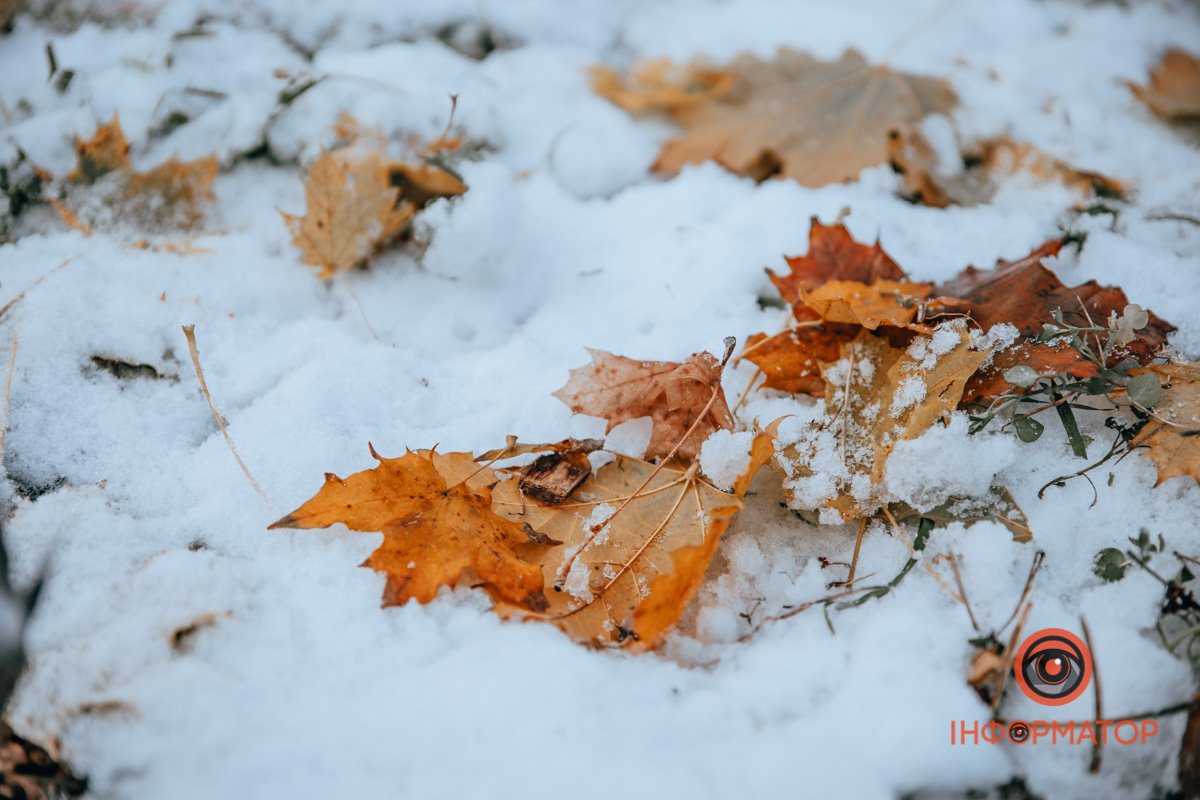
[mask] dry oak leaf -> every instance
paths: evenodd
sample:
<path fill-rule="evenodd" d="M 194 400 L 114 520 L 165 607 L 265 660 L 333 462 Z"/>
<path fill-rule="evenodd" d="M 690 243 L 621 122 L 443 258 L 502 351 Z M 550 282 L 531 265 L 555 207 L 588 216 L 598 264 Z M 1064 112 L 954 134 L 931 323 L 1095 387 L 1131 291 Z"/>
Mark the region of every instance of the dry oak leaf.
<path fill-rule="evenodd" d="M 1027 365 L 1044 374 L 1061 372 L 1081 379 L 1099 375 L 1099 368 L 1066 344 L 1044 344 L 1035 341 L 1056 308 L 1061 309 L 1065 323 L 1082 327 L 1089 325 L 1089 318 L 1097 324 L 1105 323 L 1112 313 L 1121 314 L 1130 301 L 1120 288 L 1102 286 L 1093 280 L 1074 287 L 1065 286 L 1056 275 L 1042 264 L 1042 259 L 1059 254 L 1063 241 L 1053 240 L 1042 245 L 1023 258 L 1012 262 L 1000 262 L 992 271 L 968 267 L 952 280 L 934 287 L 934 292 L 959 298 L 966 303 L 969 315 L 984 331 L 999 323 L 1009 323 L 1018 329 L 1019 337 L 1014 345 L 1000 352 L 969 382 L 963 400 L 969 403 L 986 401 L 1012 389 L 1002 373 L 1014 366 Z M 1134 340 L 1117 351 L 1116 358 L 1132 357 L 1142 364 L 1148 363 L 1166 341 L 1174 326 L 1149 312 L 1149 322 Z"/>
<path fill-rule="evenodd" d="M 608 66 L 595 66 L 588 70 L 593 90 L 611 102 L 631 112 L 660 111 L 676 111 L 727 96 L 736 84 L 736 77 L 729 72 L 694 64 L 680 67 L 665 59 L 656 59 L 636 65 L 625 76 Z"/>
<path fill-rule="evenodd" d="M 69 226 L 83 230 L 109 226 L 114 222 L 129 222 L 151 232 L 193 228 L 202 221 L 204 208 L 213 198 L 213 185 L 219 168 L 215 155 L 187 162 L 172 158 L 143 173 L 134 169 L 129 158 L 129 146 L 115 114 L 109 122 L 99 125 L 90 140 L 76 139 L 77 164 L 66 179 L 65 198 L 50 203 Z"/>
<path fill-rule="evenodd" d="M 696 463 L 673 459 L 658 465 L 621 455 L 589 476 L 567 502 L 554 505 L 524 497 L 514 478 L 495 487 L 493 508 L 499 513 L 563 544 L 561 548 L 540 551 L 546 584 L 556 590 L 548 593 L 549 609 L 536 617 L 553 623 L 578 642 L 598 647 L 623 647 L 636 650 L 651 649 L 674 626 L 697 591 L 723 535 L 736 512 L 754 475 L 774 454 L 773 437 L 777 424 L 754 437 L 746 464 L 729 493 L 719 490 L 700 475 Z"/>
<path fill-rule="evenodd" d="M 1170 121 L 1186 121 L 1200 118 L 1200 59 L 1182 50 L 1172 49 L 1165 54 L 1160 64 L 1151 71 L 1149 86 L 1127 83 L 1137 98 L 1161 118 Z"/>
<path fill-rule="evenodd" d="M 793 508 L 807 508 L 812 484 L 836 489 L 831 497 L 827 492 L 824 507 L 836 511 L 844 522 L 874 513 L 887 501 L 882 492 L 887 461 L 897 441 L 914 439 L 956 409 L 966 383 L 988 354 L 970 349 L 970 339 L 965 325 L 960 321 L 942 325 L 932 336 L 918 336 L 906 351 L 891 346 L 886 340 L 864 332 L 844 347 L 842 360 L 822 367 L 826 385 L 826 415 L 779 451 L 779 462 L 786 475 L 784 485 Z M 831 453 L 836 451 L 836 463 L 829 464 Z"/>
<path fill-rule="evenodd" d="M 388 164 L 377 154 L 344 149 L 336 151 L 322 151 L 311 167 L 305 182 L 306 210 L 302 217 L 280 212 L 293 237 L 292 242 L 301 250 L 303 262 L 318 267 L 318 277 L 325 279 L 361 263 L 403 230 L 416 213 L 416 205 L 399 201 L 400 189 L 391 184 Z"/>
<path fill-rule="evenodd" d="M 1151 365 L 1148 370 L 1158 375 L 1164 386 L 1162 397 L 1153 409 L 1155 416 L 1148 421 L 1131 444 L 1134 448 L 1143 446 L 1157 468 L 1156 486 L 1173 477 L 1188 476 L 1200 483 L 1200 364 L 1194 363 Z"/>
<path fill-rule="evenodd" d="M 714 159 L 730 171 L 759 180 L 779 174 L 811 187 L 856 179 L 863 169 L 888 162 L 888 132 L 915 124 L 929 114 L 948 113 L 958 100 L 945 80 L 894 71 L 867 63 L 859 53 L 849 49 L 838 61 L 824 62 L 784 47 L 771 61 L 744 54 L 725 68 L 739 79 L 739 87 L 724 98 L 677 108 L 671 116 L 687 130 L 664 146 L 653 168 L 672 175 L 685 165 Z"/>
<path fill-rule="evenodd" d="M 568 382 L 553 394 L 575 412 L 607 419 L 606 433 L 623 422 L 649 416 L 653 423 L 646 458 L 674 455 L 684 459 L 695 458 L 706 438 L 718 429 L 733 430 L 734 424 L 721 384 L 724 361 L 720 362 L 709 353 L 698 353 L 683 362 L 664 362 L 636 360 L 589 348 L 592 363 L 571 370 Z"/>
<path fill-rule="evenodd" d="M 546 609 L 541 568 L 524 557 L 541 549 L 547 544 L 524 526 L 492 512 L 492 494 L 487 485 L 496 479 L 467 453 L 408 452 L 399 458 L 383 458 L 370 448 L 379 465 L 343 479 L 327 472 L 322 488 L 299 508 L 272 524 L 270 528 L 323 528 L 341 522 L 352 530 L 383 533 L 381 546 L 362 564 L 386 575 L 383 605 L 398 605 L 414 599 L 424 604 L 433 600 L 441 586 L 455 586 L 460 580 L 483 588 L 496 600 L 535 612 Z"/>

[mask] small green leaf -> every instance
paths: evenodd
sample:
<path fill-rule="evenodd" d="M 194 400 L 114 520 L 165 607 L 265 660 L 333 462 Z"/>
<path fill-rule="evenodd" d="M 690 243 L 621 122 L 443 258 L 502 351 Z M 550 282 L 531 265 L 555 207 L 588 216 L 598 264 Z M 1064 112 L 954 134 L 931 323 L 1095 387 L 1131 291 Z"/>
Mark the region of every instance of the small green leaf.
<path fill-rule="evenodd" d="M 1033 385 L 1038 379 L 1039 375 L 1037 371 L 1031 367 L 1026 365 L 1018 365 L 1008 369 L 1004 373 L 1004 378 L 1010 383 L 1023 388 L 1027 388 Z"/>
<path fill-rule="evenodd" d="M 1040 422 L 1030 417 L 1024 416 L 1014 416 L 1013 423 L 1018 437 L 1022 442 L 1031 443 L 1039 439 L 1044 430 L 1044 425 Z"/>
<path fill-rule="evenodd" d="M 926 517 L 922 517 L 919 521 L 916 535 L 914 539 L 913 548 L 914 551 L 920 551 L 924 550 L 928 540 L 929 535 L 935 526 L 935 521 Z"/>
<path fill-rule="evenodd" d="M 1151 408 L 1158 403 L 1162 396 L 1163 390 L 1160 379 L 1153 373 L 1145 373 L 1132 377 L 1126 387 L 1129 400 L 1145 408 Z"/>
<path fill-rule="evenodd" d="M 1098 577 L 1107 582 L 1114 582 L 1123 578 L 1128 570 L 1129 563 L 1125 555 L 1120 549 L 1111 547 L 1101 550 L 1094 559 L 1093 571 Z"/>
<path fill-rule="evenodd" d="M 1086 444 L 1081 434 L 1073 412 L 1068 403 L 1060 403 L 1055 406 L 1066 433 L 1074 455 L 1081 458 L 1087 458 L 1087 451 Z M 1059 399 L 1055 394 L 1054 397 L 1055 401 Z"/>

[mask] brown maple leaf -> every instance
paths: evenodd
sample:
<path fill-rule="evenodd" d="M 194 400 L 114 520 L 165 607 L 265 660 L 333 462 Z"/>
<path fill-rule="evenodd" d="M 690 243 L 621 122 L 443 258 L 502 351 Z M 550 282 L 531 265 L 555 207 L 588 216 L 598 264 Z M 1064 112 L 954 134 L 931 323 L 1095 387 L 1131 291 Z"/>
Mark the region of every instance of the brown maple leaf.
<path fill-rule="evenodd" d="M 768 269 L 767 274 L 786 302 L 793 305 L 797 319 L 804 320 L 815 319 L 817 315 L 802 305 L 803 292 L 811 292 L 830 281 L 853 281 L 864 284 L 872 284 L 880 280 L 902 281 L 906 277 L 905 273 L 883 250 L 878 241 L 870 246 L 857 242 L 842 223 L 825 226 L 814 216 L 810 221 L 809 246 L 805 255 L 785 258 L 790 271 L 787 275 L 779 275 Z"/>
<path fill-rule="evenodd" d="M 409 452 L 398 458 L 382 458 L 370 448 L 379 465 L 343 479 L 327 473 L 324 486 L 310 500 L 269 527 L 274 528 L 322 528 L 341 522 L 352 530 L 383 533 L 383 541 L 364 564 L 387 576 L 383 605 L 398 605 L 413 599 L 424 604 L 432 600 L 441 586 L 455 586 L 461 579 L 482 586 L 494 599 L 533 611 L 546 609 L 541 569 L 518 554 L 524 548 L 535 553 L 547 544 L 524 526 L 493 513 L 489 483 L 495 480 L 488 470 L 479 468 L 469 453 Z"/>
<path fill-rule="evenodd" d="M 71 227 L 90 232 L 94 228 L 110 228 L 120 224 L 130 224 L 149 232 L 161 232 L 173 229 L 191 230 L 202 221 L 205 206 L 213 199 L 213 186 L 218 170 L 217 157 L 210 156 L 192 161 L 183 161 L 173 158 L 147 171 L 135 171 L 129 158 L 129 146 L 116 114 L 109 122 L 98 126 L 92 137 L 87 140 L 76 138 L 77 165 L 65 179 L 62 198 L 49 198 L 52 206 Z"/>
<path fill-rule="evenodd" d="M 824 392 L 824 383 L 820 373 L 820 364 L 836 361 L 839 357 L 842 344 L 855 336 L 854 326 L 830 325 L 811 323 L 788 329 L 770 336 L 759 332 L 748 337 L 746 347 L 741 356 L 761 369 L 765 377 L 764 387 L 786 392 L 818 395 Z"/>
<path fill-rule="evenodd" d="M 302 217 L 280 212 L 293 237 L 293 243 L 301 250 L 303 262 L 318 267 L 318 277 L 325 279 L 363 262 L 379 248 L 399 234 L 415 215 L 417 208 L 413 203 L 400 202 L 400 189 L 391 185 L 389 165 L 375 152 L 321 151 L 310 169 L 305 183 L 306 211 Z"/>
<path fill-rule="evenodd" d="M 733 429 L 734 422 L 720 383 L 725 360 L 718 362 L 710 353 L 698 353 L 683 362 L 663 362 L 636 360 L 590 348 L 591 364 L 571 370 L 568 382 L 553 394 L 575 412 L 607 419 L 607 432 L 623 422 L 649 416 L 653 425 L 646 458 L 675 455 L 681 458 L 692 458 L 697 455 L 704 440 L 717 429 Z"/>
<path fill-rule="evenodd" d="M 911 201 L 938 208 L 959 205 L 969 206 L 991 202 L 1003 177 L 1019 173 L 1041 181 L 1056 181 L 1086 198 L 1091 197 L 1124 198 L 1129 191 L 1124 183 L 1095 171 L 1077 168 L 1030 145 L 1000 137 L 984 139 L 966 148 L 957 163 L 945 165 L 919 130 L 897 131 L 890 136 L 890 161 L 894 170 L 902 176 L 903 196 Z"/>
<path fill-rule="evenodd" d="M 985 401 L 1012 389 L 1002 373 L 1014 366 L 1027 365 L 1043 374 L 1066 373 L 1080 379 L 1099 375 L 1099 367 L 1066 345 L 1037 343 L 1037 339 L 1056 308 L 1061 310 L 1065 323 L 1081 327 L 1107 321 L 1112 313 L 1121 314 L 1130 302 L 1121 288 L 1102 286 L 1093 280 L 1074 287 L 1065 286 L 1056 275 L 1042 264 L 1042 258 L 1058 255 L 1062 240 L 1052 240 L 1042 245 L 1023 258 L 1012 262 L 1000 262 L 992 271 L 968 267 L 953 279 L 934 288 L 935 293 L 953 296 L 965 302 L 971 318 L 985 331 L 1002 322 L 1017 327 L 1019 337 L 1015 345 L 999 353 L 968 383 L 963 402 Z M 1154 357 L 1175 327 L 1150 312 L 1148 324 L 1135 339 L 1117 351 L 1117 357 L 1130 356 L 1145 365 Z"/>
<path fill-rule="evenodd" d="M 1131 82 L 1127 84 L 1138 98 L 1163 120 L 1183 122 L 1200 118 L 1200 59 L 1182 50 L 1173 49 L 1165 53 L 1161 62 L 1150 72 L 1149 86 L 1141 86 Z"/>
<path fill-rule="evenodd" d="M 515 478 L 496 487 L 493 497 L 496 512 L 535 530 L 541 535 L 563 543 L 563 547 L 540 552 L 546 583 L 556 590 L 547 594 L 549 610 L 533 617 L 552 622 L 577 641 L 599 647 L 653 648 L 675 624 L 702 582 L 706 570 L 756 471 L 774 455 L 774 425 L 754 437 L 747 463 L 730 492 L 720 491 L 700 475 L 695 464 L 672 459 L 659 465 L 620 455 L 587 478 L 566 503 L 546 504 L 524 497 Z"/>
<path fill-rule="evenodd" d="M 727 96 L 736 84 L 737 78 L 729 72 L 696 64 L 680 67 L 665 59 L 656 59 L 634 66 L 626 76 L 607 66 L 594 66 L 589 71 L 593 90 L 615 104 L 631 112 L 658 111 L 677 111 Z"/>
<path fill-rule="evenodd" d="M 704 102 L 686 103 L 674 109 L 671 116 L 687 131 L 664 146 L 653 168 L 671 175 L 687 164 L 714 160 L 733 172 L 759 180 L 779 174 L 813 187 L 856 179 L 863 169 L 888 162 L 888 132 L 915 124 L 928 114 L 947 113 L 958 100 L 945 80 L 897 72 L 867 63 L 856 51 L 847 51 L 838 61 L 826 62 L 789 49 L 781 49 L 772 60 L 743 55 L 724 69 L 737 78 L 738 86 L 727 94 L 707 93 Z"/>
<path fill-rule="evenodd" d="M 1154 416 L 1148 420 L 1131 444 L 1132 449 L 1142 447 L 1158 468 L 1156 486 L 1173 477 L 1186 476 L 1200 482 L 1200 363 L 1169 363 L 1164 365 L 1151 365 L 1148 370 L 1159 376 L 1164 386 L 1162 396 L 1153 409 Z"/>
<path fill-rule="evenodd" d="M 824 507 L 836 511 L 844 521 L 875 513 L 887 499 L 881 495 L 887 460 L 898 441 L 916 438 L 956 408 L 968 379 L 988 355 L 971 349 L 966 326 L 959 322 L 931 337 L 918 337 L 907 351 L 894 348 L 884 339 L 864 332 L 844 347 L 842 360 L 822 366 L 826 387 L 826 415 L 779 452 L 780 463 L 788 477 L 784 484 L 794 507 L 804 508 L 803 487 L 814 479 L 837 490 Z M 839 464 L 831 469 L 825 449 L 836 447 Z"/>
<path fill-rule="evenodd" d="M 824 225 L 814 216 L 810 221 L 809 246 L 806 255 L 785 258 L 790 272 L 781 276 L 768 269 L 766 273 L 785 301 L 791 305 L 798 326 L 768 337 L 761 333 L 750 336 L 742 356 L 762 369 L 766 377 L 765 388 L 818 395 L 824 392 L 824 382 L 820 375 L 820 363 L 838 360 L 841 346 L 854 338 L 862 328 L 863 319 L 857 316 L 850 304 L 833 302 L 840 298 L 838 286 L 858 292 L 864 298 L 873 294 L 872 287 L 878 285 L 883 292 L 889 288 L 894 294 L 883 298 L 882 316 L 858 305 L 873 328 L 886 321 L 911 323 L 918 311 L 917 304 L 905 303 L 895 289 L 903 284 L 922 297 L 929 295 L 925 284 L 901 283 L 906 275 L 877 242 L 869 246 L 855 241 L 843 224 Z M 832 317 L 822 320 L 822 312 L 835 312 Z M 829 289 L 822 288 L 831 283 L 839 285 Z"/>

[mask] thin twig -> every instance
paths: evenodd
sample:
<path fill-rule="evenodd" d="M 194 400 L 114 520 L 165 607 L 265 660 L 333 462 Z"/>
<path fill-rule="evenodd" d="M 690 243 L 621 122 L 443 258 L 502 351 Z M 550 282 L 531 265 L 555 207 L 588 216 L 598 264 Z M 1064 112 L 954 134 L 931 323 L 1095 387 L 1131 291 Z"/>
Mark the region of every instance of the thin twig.
<path fill-rule="evenodd" d="M 1088 771 L 1093 774 L 1098 773 L 1101 768 L 1103 739 L 1100 728 L 1100 720 L 1104 719 L 1102 701 L 1102 689 L 1094 645 L 1086 619 L 1081 616 L 1080 621 L 1086 646 L 1089 652 L 1093 677 L 1095 707 L 1094 740 L 1092 755 Z"/>
<path fill-rule="evenodd" d="M 362 303 L 351 285 L 349 281 L 343 273 L 340 273 L 336 276 L 340 285 L 341 285 L 357 307 L 365 325 L 373 339 L 380 344 L 385 344 L 376 331 L 369 318 Z"/>
<path fill-rule="evenodd" d="M 233 443 L 221 416 L 215 407 L 202 370 L 194 330 L 194 325 L 184 325 L 182 329 L 187 341 L 191 359 L 203 393 L 212 414 L 227 444 L 237 463 L 252 486 L 270 511 L 272 505 L 261 487 L 251 474 Z"/>
<path fill-rule="evenodd" d="M 731 413 L 736 415 L 738 410 L 747 399 L 759 376 L 763 374 L 763 368 L 757 367 L 754 373 L 751 377 L 745 388 L 732 408 Z"/>
<path fill-rule="evenodd" d="M 952 571 L 954 577 L 963 603 L 967 611 L 969 618 L 974 630 L 978 632 L 980 628 L 969 601 L 956 556 L 950 552 L 945 555 L 950 562 Z"/>
<path fill-rule="evenodd" d="M 52 274 L 65 267 L 80 256 L 76 255 L 69 258 L 63 261 L 40 276 L 11 300 L 0 308 L 0 318 L 3 318 L 6 313 L 15 305 L 23 299 L 29 291 L 36 287 Z"/>
<path fill-rule="evenodd" d="M 1045 557 L 1045 552 L 1040 550 L 1035 553 L 1027 579 L 1021 594 L 1010 616 L 1005 622 L 996 632 L 1001 632 L 1016 619 L 1017 615 L 1025 601 L 1031 593 L 1036 577 L 1040 569 Z"/>
<path fill-rule="evenodd" d="M 10 351 L 3 401 L 3 422 L 0 428 L 0 466 L 5 465 L 6 455 L 6 439 L 9 426 L 10 402 L 12 385 L 15 369 L 15 362 L 19 341 L 19 336 L 14 335 Z"/>
<path fill-rule="evenodd" d="M 992 701 L 992 715 L 995 716 L 1007 682 L 1008 675 L 1012 668 L 1019 638 L 1032 607 L 1032 602 L 1027 602 L 1024 607 L 1014 628 L 1008 644 L 1004 650 L 1004 660 L 996 693 Z"/>
<path fill-rule="evenodd" d="M 845 583 L 848 585 L 854 582 L 861 547 L 865 533 L 867 520 L 865 517 L 860 520 L 860 524 L 856 539 L 849 570 Z"/>

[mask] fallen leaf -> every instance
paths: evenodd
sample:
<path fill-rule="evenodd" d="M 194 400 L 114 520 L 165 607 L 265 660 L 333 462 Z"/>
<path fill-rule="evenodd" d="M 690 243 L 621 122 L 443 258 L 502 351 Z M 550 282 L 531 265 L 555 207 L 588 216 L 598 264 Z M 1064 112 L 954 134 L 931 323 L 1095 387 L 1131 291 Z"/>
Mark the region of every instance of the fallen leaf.
<path fill-rule="evenodd" d="M 371 450 L 379 465 L 343 479 L 328 473 L 323 486 L 314 497 L 269 527 L 274 528 L 323 528 L 341 522 L 352 530 L 383 533 L 382 543 L 363 564 L 387 576 L 383 605 L 398 605 L 414 599 L 423 604 L 432 601 L 441 586 L 454 586 L 464 577 L 478 583 L 496 600 L 538 612 L 546 609 L 541 568 L 517 554 L 519 549 L 541 550 L 545 545 L 522 525 L 493 513 L 490 483 L 496 480 L 487 469 L 481 469 L 467 453 L 409 452 L 398 458 L 383 458 Z"/>
<path fill-rule="evenodd" d="M 770 61 L 747 55 L 739 57 L 725 69 L 738 79 L 738 91 L 675 108 L 671 116 L 687 130 L 664 146 L 653 168 L 672 175 L 685 165 L 713 159 L 732 172 L 759 180 L 778 174 L 812 187 L 856 179 L 863 169 L 888 162 L 888 132 L 917 123 L 928 114 L 948 113 L 958 100 L 945 80 L 899 72 L 868 64 L 859 53 L 849 49 L 838 61 L 824 62 L 785 47 Z"/>
<path fill-rule="evenodd" d="M 1170 121 L 1187 121 L 1200 117 L 1200 59 L 1182 50 L 1172 48 L 1163 57 L 1162 61 L 1150 73 L 1148 86 L 1141 86 L 1131 82 L 1127 84 L 1138 99 L 1162 119 Z"/>
<path fill-rule="evenodd" d="M 75 146 L 77 161 L 76 166 L 66 179 L 73 183 L 92 184 L 101 177 L 112 172 L 133 169 L 128 156 L 130 147 L 123 133 L 118 117 L 115 113 L 109 122 L 98 125 L 90 140 L 85 140 L 75 136 Z"/>
<path fill-rule="evenodd" d="M 1094 171 L 1077 168 L 1030 145 L 1000 137 L 981 140 L 967 147 L 955 164 L 944 164 L 919 130 L 896 131 L 890 137 L 890 161 L 894 170 L 902 176 L 904 197 L 914 202 L 940 208 L 956 205 L 970 206 L 991 202 L 1004 176 L 1023 174 L 1039 181 L 1057 182 L 1085 197 L 1124 198 L 1129 188 L 1120 181 Z"/>
<path fill-rule="evenodd" d="M 322 151 L 311 167 L 305 182 L 306 210 L 302 217 L 281 212 L 296 245 L 301 250 L 303 262 L 318 267 L 318 277 L 325 279 L 361 263 L 383 245 L 399 234 L 415 215 L 417 208 L 413 203 L 399 202 L 401 190 L 390 183 L 390 166 L 377 153 L 346 150 Z"/>
<path fill-rule="evenodd" d="M 748 339 L 743 357 L 759 366 L 765 374 L 767 388 L 818 395 L 824 392 L 825 383 L 820 374 L 820 363 L 838 361 L 842 345 L 852 340 L 862 328 L 863 319 L 856 315 L 854 303 L 835 303 L 847 290 L 858 293 L 857 309 L 876 327 L 886 319 L 911 321 L 917 315 L 918 307 L 906 308 L 898 296 L 875 298 L 880 313 L 875 313 L 862 301 L 872 297 L 876 285 L 881 292 L 908 285 L 917 294 L 927 297 L 926 284 L 904 283 L 905 273 L 883 250 L 878 242 L 870 246 L 857 242 L 842 224 L 824 225 L 814 217 L 810 221 L 809 246 L 806 255 L 785 258 L 790 271 L 782 276 L 767 269 L 768 276 L 786 302 L 791 304 L 798 326 L 772 336 L 756 334 Z M 834 316 L 822 322 L 822 314 L 831 312 Z"/>
<path fill-rule="evenodd" d="M 1161 398 L 1152 410 L 1157 418 L 1151 418 L 1131 443 L 1132 448 L 1142 447 L 1157 467 L 1157 485 L 1174 476 L 1188 476 L 1200 482 L 1200 363 L 1153 365 L 1147 369 L 1159 376 L 1164 386 Z"/>
<path fill-rule="evenodd" d="M 568 502 L 556 505 L 539 503 L 521 496 L 515 478 L 495 487 L 493 509 L 547 537 L 563 543 L 563 547 L 540 552 L 547 587 L 549 610 L 534 617 L 552 622 L 577 641 L 600 647 L 652 648 L 674 626 L 699 587 L 710 562 L 754 475 L 773 456 L 774 425 L 754 437 L 747 466 L 728 493 L 717 489 L 700 475 L 695 463 L 672 460 L 659 465 L 620 455 L 587 478 Z"/>
<path fill-rule="evenodd" d="M 934 288 L 934 293 L 957 297 L 966 303 L 969 315 L 984 331 L 1001 322 L 1015 326 L 1020 334 L 1016 344 L 999 353 L 969 382 L 963 400 L 968 403 L 987 401 L 1013 388 L 1003 375 L 1011 366 L 1028 365 L 1041 374 L 1066 373 L 1078 378 L 1092 377 L 1099 374 L 1099 368 L 1072 348 L 1063 344 L 1037 343 L 1036 339 L 1056 308 L 1061 309 L 1065 323 L 1082 327 L 1089 324 L 1088 318 L 1097 323 L 1106 322 L 1112 312 L 1121 314 L 1130 302 L 1121 288 L 1100 286 L 1095 280 L 1073 287 L 1065 286 L 1056 275 L 1042 264 L 1042 259 L 1059 254 L 1062 240 L 1052 240 L 1042 245 L 1023 258 L 1012 262 L 1000 262 L 992 271 L 968 267 L 953 279 Z M 1135 339 L 1117 350 L 1117 358 L 1129 356 L 1144 364 L 1153 358 L 1175 326 L 1148 312 L 1148 324 Z"/>
<path fill-rule="evenodd" d="M 878 280 L 870 284 L 857 281 L 836 280 L 827 282 L 802 294 L 802 302 L 826 321 L 858 325 L 869 330 L 876 330 L 880 324 L 929 332 L 933 329 L 915 321 L 920 310 L 920 302 L 928 297 L 933 284 L 888 280 Z"/>
<path fill-rule="evenodd" d="M 966 383 L 988 354 L 970 349 L 970 338 L 962 321 L 944 325 L 932 336 L 918 336 L 906 351 L 891 346 L 886 340 L 864 332 L 843 347 L 843 358 L 836 363 L 823 365 L 822 373 L 826 384 L 825 416 L 804 430 L 779 451 L 779 461 L 787 477 L 784 484 L 793 508 L 810 508 L 814 485 L 824 499 L 823 507 L 836 512 L 843 522 L 876 512 L 888 499 L 882 494 L 887 460 L 898 441 L 915 438 L 956 409 Z"/>
<path fill-rule="evenodd" d="M 1032 541 L 1033 537 L 1027 517 L 1009 490 L 1003 486 L 992 485 L 987 495 L 980 497 L 958 496 L 951 498 L 934 508 L 920 512 L 903 503 L 893 503 L 888 507 L 896 521 L 916 520 L 923 517 L 932 520 L 941 527 L 956 521 L 968 526 L 978 521 L 993 521 L 1002 524 L 1012 533 L 1014 541 L 1021 543 Z"/>
<path fill-rule="evenodd" d="M 411 203 L 418 210 L 422 209 L 438 198 L 459 196 L 467 191 L 466 185 L 457 177 L 441 167 L 428 164 L 411 164 L 396 162 L 388 166 L 388 179 L 390 184 L 398 189 L 401 202 Z"/>
<path fill-rule="evenodd" d="M 785 258 L 790 271 L 785 275 L 779 275 L 768 269 L 766 273 L 785 301 L 793 305 L 797 319 L 802 321 L 816 319 L 817 315 L 802 303 L 803 293 L 812 292 L 829 281 L 851 281 L 869 285 L 881 280 L 900 281 L 906 277 L 905 273 L 883 250 L 878 241 L 869 247 L 856 241 L 841 223 L 825 226 L 814 217 L 810 221 L 809 246 L 806 255 Z"/>
<path fill-rule="evenodd" d="M 114 115 L 110 122 L 99 125 L 90 140 L 76 139 L 77 164 L 65 180 L 60 198 L 49 198 L 51 205 L 69 226 L 87 232 L 97 228 L 108 229 L 125 224 L 150 232 L 195 228 L 202 220 L 205 206 L 213 199 L 213 186 L 218 170 L 217 157 L 210 156 L 192 161 L 183 161 L 173 158 L 143 173 L 134 169 L 129 159 L 129 145 L 122 131 L 118 117 Z"/>
<path fill-rule="evenodd" d="M 660 111 L 676 111 L 728 96 L 738 80 L 729 72 L 697 65 L 678 66 L 663 58 L 636 65 L 624 76 L 608 66 L 594 66 L 589 71 L 592 89 L 613 103 L 631 112 Z"/>
<path fill-rule="evenodd" d="M 820 372 L 820 363 L 836 361 L 839 357 L 842 344 L 855 336 L 854 330 L 848 326 L 824 325 L 817 323 L 791 328 L 770 336 L 759 332 L 750 336 L 741 357 L 755 364 L 762 370 L 765 377 L 764 387 L 786 392 L 818 395 L 824 392 L 825 385 Z"/>
<path fill-rule="evenodd" d="M 591 364 L 571 370 L 569 382 L 553 394 L 575 412 L 607 419 L 607 432 L 623 422 L 649 416 L 653 425 L 646 458 L 674 455 L 684 459 L 695 458 L 703 442 L 716 429 L 733 429 L 734 421 L 721 386 L 723 364 L 708 353 L 697 353 L 684 362 L 640 361 L 589 348 Z"/>

